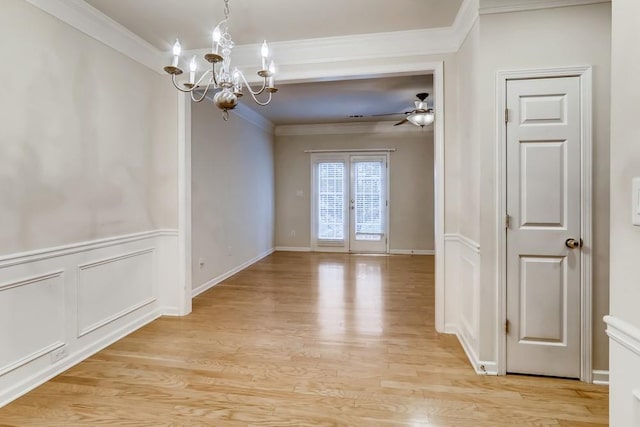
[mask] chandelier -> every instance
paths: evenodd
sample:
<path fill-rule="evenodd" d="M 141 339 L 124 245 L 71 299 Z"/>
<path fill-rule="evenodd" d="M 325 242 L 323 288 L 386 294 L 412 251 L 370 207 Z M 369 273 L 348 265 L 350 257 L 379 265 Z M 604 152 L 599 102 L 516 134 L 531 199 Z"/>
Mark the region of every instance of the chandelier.
<path fill-rule="evenodd" d="M 173 85 L 181 92 L 190 93 L 191 99 L 195 102 L 200 102 L 205 99 L 210 90 L 217 90 L 213 98 L 214 104 L 223 111 L 223 119 L 228 121 L 229 115 L 228 110 L 234 109 L 238 103 L 238 98 L 243 96 L 243 82 L 253 99 L 258 105 L 264 106 L 270 103 L 272 96 L 277 90 L 274 85 L 275 66 L 273 60 L 269 61 L 269 49 L 265 40 L 261 47 L 262 67 L 256 74 L 263 79 L 262 86 L 259 90 L 254 90 L 247 81 L 243 73 L 235 67 L 231 72 L 231 54 L 234 44 L 228 29 L 229 7 L 229 0 L 224 0 L 224 19 L 214 29 L 212 33 L 212 49 L 210 53 L 205 54 L 204 59 L 212 65 L 196 81 L 196 75 L 198 67 L 195 54 L 189 64 L 189 80 L 181 85 L 177 82 L 177 76 L 183 74 L 183 70 L 179 66 L 181 46 L 177 39 L 173 47 L 173 60 L 171 65 L 164 67 L 164 71 L 171 75 Z M 257 98 L 264 93 L 268 93 L 267 97 L 262 101 Z"/>

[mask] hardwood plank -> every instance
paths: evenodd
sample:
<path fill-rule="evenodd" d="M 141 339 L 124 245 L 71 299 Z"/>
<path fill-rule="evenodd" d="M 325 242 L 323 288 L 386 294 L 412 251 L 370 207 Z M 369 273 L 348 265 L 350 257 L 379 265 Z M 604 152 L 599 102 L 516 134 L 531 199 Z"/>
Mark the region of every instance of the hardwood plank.
<path fill-rule="evenodd" d="M 455 337 L 437 334 L 434 329 L 434 269 L 432 256 L 369 256 L 305 253 L 275 253 L 194 299 L 192 314 L 183 318 L 163 317 L 136 331 L 0 410 L 0 426 L 160 425 L 273 426 L 524 426 L 602 426 L 608 423 L 608 388 L 567 380 L 521 376 L 491 377 L 476 375 Z"/>

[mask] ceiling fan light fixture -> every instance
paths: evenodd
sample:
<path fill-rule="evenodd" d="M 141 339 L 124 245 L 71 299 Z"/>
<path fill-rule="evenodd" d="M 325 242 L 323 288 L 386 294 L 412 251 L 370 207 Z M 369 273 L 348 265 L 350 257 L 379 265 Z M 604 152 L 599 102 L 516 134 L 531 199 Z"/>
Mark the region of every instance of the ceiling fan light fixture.
<path fill-rule="evenodd" d="M 429 111 L 425 112 L 418 112 L 410 114 L 407 118 L 408 121 L 417 126 L 423 127 L 432 124 L 434 121 L 434 113 Z"/>

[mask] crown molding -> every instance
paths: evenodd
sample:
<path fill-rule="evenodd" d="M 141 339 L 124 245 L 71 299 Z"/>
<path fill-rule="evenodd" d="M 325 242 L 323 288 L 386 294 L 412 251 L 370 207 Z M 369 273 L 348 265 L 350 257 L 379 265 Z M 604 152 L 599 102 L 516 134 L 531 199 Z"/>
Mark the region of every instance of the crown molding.
<path fill-rule="evenodd" d="M 27 2 L 76 29 L 160 74 L 161 75 L 165 54 L 143 39 L 109 17 L 82 0 L 26 0 Z"/>
<path fill-rule="evenodd" d="M 265 117 L 254 110 L 248 107 L 240 102 L 231 112 L 246 121 L 255 125 L 269 134 L 274 135 L 275 131 L 275 125 L 269 120 Z"/>
<path fill-rule="evenodd" d="M 482 1 L 482 3 L 488 3 L 488 6 L 480 6 L 479 11 L 480 15 L 494 14 L 524 11 L 573 6 L 589 5 L 603 3 L 610 3 L 610 0 L 516 0 L 518 1 L 510 0 L 491 0 L 487 1 Z"/>
<path fill-rule="evenodd" d="M 335 123 L 315 124 L 289 125 L 284 125 L 276 126 L 275 131 L 276 136 L 324 135 L 349 134 L 358 134 L 403 133 L 420 134 L 433 133 L 433 126 L 423 129 L 414 125 L 410 125 L 397 127 L 393 126 L 397 121 L 380 121 L 378 122 Z"/>
<path fill-rule="evenodd" d="M 478 12 L 479 6 L 479 0 L 463 0 L 452 26 L 456 44 L 456 52 L 459 50 L 467 36 L 473 27 L 479 16 Z"/>

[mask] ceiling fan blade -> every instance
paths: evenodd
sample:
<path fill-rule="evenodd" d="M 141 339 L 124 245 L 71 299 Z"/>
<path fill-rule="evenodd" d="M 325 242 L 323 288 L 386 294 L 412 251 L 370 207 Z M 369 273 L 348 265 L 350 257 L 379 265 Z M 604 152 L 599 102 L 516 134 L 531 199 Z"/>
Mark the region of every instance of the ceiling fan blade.
<path fill-rule="evenodd" d="M 393 113 L 379 114 L 375 114 L 371 116 L 373 117 L 383 116 L 398 115 L 406 115 L 412 113 L 410 112 L 401 112 L 399 113 Z"/>
<path fill-rule="evenodd" d="M 408 122 L 408 119 L 406 118 L 404 119 L 399 122 L 393 125 L 396 126 L 401 125 Z"/>

